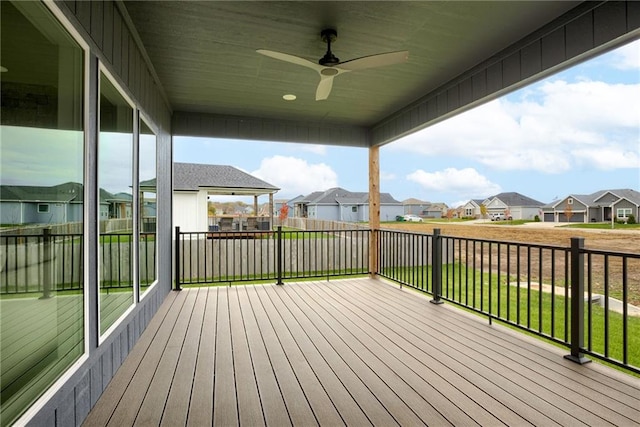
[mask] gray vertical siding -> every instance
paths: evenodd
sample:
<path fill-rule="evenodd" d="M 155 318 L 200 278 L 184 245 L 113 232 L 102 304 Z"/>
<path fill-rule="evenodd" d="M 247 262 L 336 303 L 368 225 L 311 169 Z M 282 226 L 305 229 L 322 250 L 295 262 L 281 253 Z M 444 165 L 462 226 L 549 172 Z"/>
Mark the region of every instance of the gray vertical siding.
<path fill-rule="evenodd" d="M 158 157 L 158 251 L 159 283 L 147 293 L 131 313 L 105 341 L 98 347 L 97 278 L 98 265 L 97 261 L 98 211 L 90 207 L 87 221 L 88 231 L 87 244 L 90 249 L 87 265 L 89 279 L 86 289 L 90 303 L 89 320 L 89 358 L 53 396 L 30 422 L 30 425 L 72 426 L 81 424 L 104 390 L 116 371 L 129 353 L 170 290 L 172 282 L 171 185 L 171 112 L 153 72 L 148 66 L 143 52 L 127 23 L 127 19 L 117 2 L 60 1 L 55 3 L 90 46 L 89 120 L 85 127 L 90 140 L 86 150 L 87 180 L 86 187 L 96 189 L 97 144 L 98 60 L 111 72 L 148 120 L 157 137 Z M 97 195 L 89 192 L 85 200 L 88 207 L 97 206 Z"/>
<path fill-rule="evenodd" d="M 632 32 L 640 28 L 640 2 L 629 1 L 625 2 L 585 2 L 557 20 L 513 45 L 419 100 L 412 105 L 385 119 L 371 129 L 372 145 L 380 145 L 469 109 L 577 63 L 582 60 L 595 49 L 602 51 L 616 47 L 632 39 Z"/>

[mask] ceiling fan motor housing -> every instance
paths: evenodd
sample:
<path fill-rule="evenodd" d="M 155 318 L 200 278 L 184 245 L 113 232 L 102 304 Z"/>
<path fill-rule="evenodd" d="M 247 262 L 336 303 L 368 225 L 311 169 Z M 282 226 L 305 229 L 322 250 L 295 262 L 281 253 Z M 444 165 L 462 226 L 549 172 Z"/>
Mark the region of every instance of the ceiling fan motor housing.
<path fill-rule="evenodd" d="M 334 29 L 325 29 L 321 31 L 321 39 L 327 43 L 327 51 L 325 55 L 319 60 L 319 64 L 325 66 L 334 66 L 340 64 L 339 58 L 335 57 L 331 51 L 331 43 L 335 41 L 337 37 L 337 31 Z"/>

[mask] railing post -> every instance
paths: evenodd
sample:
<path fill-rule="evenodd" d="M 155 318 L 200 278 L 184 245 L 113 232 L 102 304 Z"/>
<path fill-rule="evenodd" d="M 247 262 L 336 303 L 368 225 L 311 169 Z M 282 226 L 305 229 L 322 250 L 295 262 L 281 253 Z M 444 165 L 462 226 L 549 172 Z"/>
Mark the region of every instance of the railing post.
<path fill-rule="evenodd" d="M 48 227 L 43 229 L 43 296 L 39 299 L 47 299 L 51 298 L 52 272 L 52 262 L 53 260 L 51 236 L 51 229 L 52 228 Z"/>
<path fill-rule="evenodd" d="M 442 304 L 441 296 L 442 290 L 442 239 L 440 234 L 441 230 L 438 228 L 434 228 L 432 240 L 432 257 L 431 261 L 432 269 L 433 298 L 429 302 L 436 304 Z"/>
<path fill-rule="evenodd" d="M 276 261 L 277 265 L 276 268 L 277 276 L 277 280 L 276 285 L 283 285 L 282 276 L 282 264 L 283 260 L 282 247 L 282 225 L 277 227 L 276 237 L 277 241 L 276 248 Z"/>
<path fill-rule="evenodd" d="M 570 261 L 571 269 L 570 273 L 571 283 L 571 319 L 570 334 L 571 342 L 570 346 L 571 350 L 571 354 L 563 356 L 567 359 L 580 364 L 584 364 L 592 361 L 585 357 L 581 350 L 584 346 L 584 255 L 583 251 L 584 243 L 584 238 L 577 238 L 575 237 L 571 239 L 571 257 Z"/>
<path fill-rule="evenodd" d="M 176 225 L 175 230 L 175 290 L 181 291 L 180 276 L 181 272 L 180 271 L 180 243 L 181 245 L 180 238 L 180 227 Z"/>

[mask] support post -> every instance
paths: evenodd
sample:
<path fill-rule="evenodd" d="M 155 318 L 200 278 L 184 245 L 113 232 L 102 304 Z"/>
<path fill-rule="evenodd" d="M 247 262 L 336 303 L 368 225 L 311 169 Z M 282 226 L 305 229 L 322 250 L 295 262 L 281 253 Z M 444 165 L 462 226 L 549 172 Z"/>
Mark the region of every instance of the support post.
<path fill-rule="evenodd" d="M 278 225 L 276 233 L 276 259 L 277 267 L 276 265 L 277 273 L 277 278 L 276 285 L 284 285 L 282 278 L 282 264 L 283 260 L 282 251 L 282 225 Z"/>
<path fill-rule="evenodd" d="M 581 350 L 584 346 L 584 255 L 583 251 L 584 243 L 584 238 L 574 238 L 571 238 L 571 269 L 570 273 L 571 281 L 571 327 L 570 333 L 571 341 L 571 354 L 563 356 L 567 359 L 580 364 L 584 364 L 592 361 L 585 357 Z"/>
<path fill-rule="evenodd" d="M 380 218 L 380 201 L 379 172 L 379 146 L 369 147 L 369 224 L 371 231 L 369 245 L 369 274 L 371 278 L 375 278 L 379 272 L 379 240 Z"/>
<path fill-rule="evenodd" d="M 180 257 L 181 253 L 180 248 L 181 250 L 180 244 L 181 246 L 180 237 L 180 227 L 176 225 L 175 230 L 175 290 L 180 291 L 182 290 L 180 282 Z"/>
<path fill-rule="evenodd" d="M 441 230 L 438 228 L 434 228 L 432 240 L 432 257 L 431 261 L 432 271 L 433 297 L 429 302 L 436 304 L 442 304 L 441 296 L 442 292 L 442 245 Z"/>
<path fill-rule="evenodd" d="M 43 296 L 39 299 L 47 299 L 51 298 L 51 289 L 53 277 L 52 271 L 53 257 L 53 249 L 51 239 L 51 228 L 48 227 L 43 229 Z"/>

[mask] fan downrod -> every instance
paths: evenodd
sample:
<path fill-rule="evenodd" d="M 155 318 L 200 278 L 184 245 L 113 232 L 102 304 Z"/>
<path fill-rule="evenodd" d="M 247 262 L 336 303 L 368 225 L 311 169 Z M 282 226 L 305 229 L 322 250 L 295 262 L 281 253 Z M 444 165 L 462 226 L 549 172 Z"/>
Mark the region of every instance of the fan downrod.
<path fill-rule="evenodd" d="M 321 31 L 321 38 L 327 45 L 327 51 L 325 55 L 319 60 L 319 64 L 325 66 L 329 66 L 329 67 L 337 65 L 340 63 L 339 58 L 335 57 L 331 51 L 331 43 L 337 39 L 337 31 L 334 29 L 325 29 Z"/>

